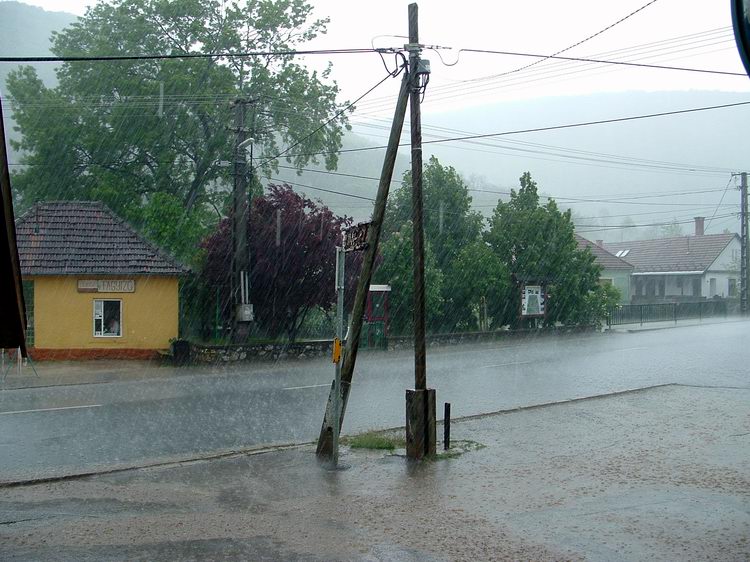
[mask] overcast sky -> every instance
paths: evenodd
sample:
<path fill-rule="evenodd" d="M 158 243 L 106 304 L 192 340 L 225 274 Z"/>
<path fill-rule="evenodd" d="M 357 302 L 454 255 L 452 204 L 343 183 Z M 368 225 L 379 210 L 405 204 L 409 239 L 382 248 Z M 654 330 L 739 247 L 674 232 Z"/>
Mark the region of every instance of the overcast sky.
<path fill-rule="evenodd" d="M 425 111 L 439 111 L 467 105 L 479 105 L 503 100 L 629 90 L 711 90 L 750 91 L 750 81 L 745 77 L 727 77 L 661 70 L 615 68 L 548 61 L 522 73 L 468 84 L 464 81 L 505 73 L 530 63 L 537 59 L 457 52 L 460 48 L 485 49 L 547 54 L 562 50 L 603 29 L 648 3 L 648 0 L 620 0 L 614 3 L 595 0 L 538 0 L 533 2 L 470 0 L 449 3 L 443 0 L 421 0 L 420 5 L 420 40 L 426 44 L 450 47 L 454 50 L 426 51 L 423 56 L 432 62 L 431 89 L 434 95 L 427 95 Z M 657 0 L 628 19 L 564 54 L 742 72 L 742 68 L 732 36 L 729 1 Z M 312 46 L 332 48 L 402 46 L 405 39 L 391 36 L 407 34 L 407 0 L 380 0 L 373 2 L 346 0 L 312 0 L 317 17 L 331 17 L 327 35 L 315 41 Z M 355 99 L 383 76 L 385 71 L 378 55 L 333 56 L 334 75 L 346 99 Z M 83 15 L 88 0 L 27 0 L 47 10 L 66 11 Z M 390 99 L 397 88 L 396 80 L 369 96 L 369 100 Z M 329 57 L 308 57 L 305 64 L 323 68 Z M 361 105 L 361 109 L 379 110 L 371 100 L 369 106 Z"/>
<path fill-rule="evenodd" d="M 494 0 L 463 0 L 455 2 L 424 0 L 419 1 L 420 42 L 453 49 L 425 50 L 423 56 L 432 62 L 432 74 L 423 105 L 425 134 L 444 135 L 446 126 L 472 133 L 507 130 L 515 120 L 540 125 L 685 108 L 684 96 L 619 96 L 615 99 L 649 102 L 631 107 L 602 106 L 607 98 L 578 97 L 605 92 L 660 91 L 702 91 L 698 105 L 721 104 L 728 95 L 710 91 L 739 92 L 736 101 L 746 100 L 750 87 L 734 43 L 729 0 L 568 0 Z M 441 161 L 454 165 L 465 174 L 482 176 L 498 185 L 513 185 L 522 171 L 531 169 L 553 195 L 607 191 L 614 193 L 716 188 L 715 198 L 704 196 L 711 208 L 689 211 L 712 215 L 728 181 L 729 173 L 710 178 L 680 174 L 652 173 L 636 168 L 622 170 L 556 156 L 518 153 L 518 148 L 494 139 L 485 156 L 475 145 L 439 144 Z M 739 169 L 743 143 L 734 124 L 747 119 L 748 108 L 735 108 L 723 129 L 717 129 L 717 119 L 699 114 L 660 121 L 660 127 L 640 130 L 637 124 L 518 137 L 524 140 L 548 143 L 570 148 Z M 329 17 L 328 33 L 304 48 L 403 47 L 407 30 L 407 0 L 311 0 L 317 17 Z M 378 54 L 305 57 L 304 64 L 321 69 L 333 62 L 332 76 L 342 89 L 340 101 L 356 99 L 387 74 Z M 483 49 L 545 54 L 557 52 L 583 41 L 564 55 L 744 73 L 740 76 L 721 76 L 691 72 L 626 68 L 609 65 L 546 61 L 522 71 L 512 72 L 539 59 L 463 52 L 459 49 Z M 391 79 L 361 101 L 350 118 L 355 131 L 382 142 L 393 110 L 399 79 Z M 84 15 L 86 0 L 28 0 L 27 4 Z M 646 217 L 650 220 L 672 220 L 671 208 L 663 205 L 662 215 Z M 732 218 L 714 221 L 712 228 L 734 227 Z M 616 212 L 643 213 L 643 207 L 620 208 Z M 393 68 L 392 54 L 385 61 Z M 673 212 L 688 213 L 682 206 Z"/>

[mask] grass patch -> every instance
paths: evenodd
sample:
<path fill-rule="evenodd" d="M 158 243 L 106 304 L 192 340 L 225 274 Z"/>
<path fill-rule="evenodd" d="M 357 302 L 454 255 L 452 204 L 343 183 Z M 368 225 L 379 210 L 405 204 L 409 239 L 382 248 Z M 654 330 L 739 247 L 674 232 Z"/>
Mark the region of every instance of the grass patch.
<path fill-rule="evenodd" d="M 406 444 L 404 438 L 397 437 L 380 432 L 368 432 L 354 436 L 342 438 L 342 442 L 354 449 L 362 449 L 385 450 L 392 451 L 398 448 L 405 448 Z"/>
<path fill-rule="evenodd" d="M 429 457 L 429 460 L 438 461 L 438 460 L 455 459 L 467 452 L 481 450 L 487 446 L 472 440 L 459 440 L 457 441 L 453 441 L 450 448 L 448 451 L 437 449 L 441 452 L 437 452 L 434 456 Z M 439 442 L 438 447 L 441 446 Z"/>

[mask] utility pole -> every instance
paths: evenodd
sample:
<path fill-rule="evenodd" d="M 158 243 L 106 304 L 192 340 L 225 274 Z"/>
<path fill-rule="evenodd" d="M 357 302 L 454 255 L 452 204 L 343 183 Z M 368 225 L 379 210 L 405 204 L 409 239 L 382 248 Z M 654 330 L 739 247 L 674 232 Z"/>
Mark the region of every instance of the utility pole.
<path fill-rule="evenodd" d="M 344 299 L 345 277 L 345 251 L 342 239 L 342 246 L 336 248 L 336 272 L 335 281 L 337 296 L 336 321 L 336 336 L 334 341 L 333 356 L 333 361 L 335 365 L 334 394 L 333 445 L 332 464 L 335 469 L 338 465 L 339 451 L 339 439 L 341 424 L 340 420 L 341 414 L 341 370 L 342 356 L 341 343 L 344 337 Z"/>
<path fill-rule="evenodd" d="M 424 242 L 422 166 L 422 144 L 420 98 L 423 91 L 422 79 L 427 80 L 429 76 L 429 64 L 420 60 L 421 47 L 418 36 L 418 7 L 416 3 L 411 3 L 408 8 L 409 42 L 410 97 L 412 205 L 414 292 L 414 340 L 415 362 L 415 388 L 406 391 L 406 429 L 407 457 L 417 460 L 435 453 L 436 440 L 435 413 L 435 389 L 427 389 L 426 366 L 425 319 Z"/>
<path fill-rule="evenodd" d="M 748 315 L 748 268 L 750 264 L 748 262 L 748 196 L 747 175 L 746 171 L 741 173 L 741 211 L 740 215 L 741 219 L 741 262 L 740 267 L 741 271 L 740 278 L 741 287 L 740 296 L 740 309 L 742 315 Z"/>
<path fill-rule="evenodd" d="M 236 343 L 245 341 L 249 334 L 250 324 L 253 320 L 253 311 L 250 302 L 250 256 L 248 242 L 249 216 L 249 203 L 247 189 L 247 163 L 244 151 L 248 143 L 253 143 L 253 138 L 247 138 L 245 124 L 247 105 L 254 102 L 244 99 L 239 99 L 234 101 L 235 121 L 235 141 L 233 153 L 233 174 L 234 178 L 232 202 L 232 275 L 231 279 L 232 297 L 232 340 Z"/>
<path fill-rule="evenodd" d="M 389 190 L 391 183 L 409 96 L 409 73 L 405 71 L 398 96 L 388 143 L 381 172 L 378 190 L 372 216 L 372 220 L 368 229 L 365 251 L 353 303 L 347 341 L 345 346 L 341 376 L 340 395 L 338 400 L 332 387 L 329 397 L 317 444 L 316 455 L 322 459 L 331 459 L 333 454 L 333 427 L 335 423 L 340 428 L 343 422 L 357 356 L 365 307 L 379 242 Z M 333 421 L 338 414 L 338 422 Z"/>

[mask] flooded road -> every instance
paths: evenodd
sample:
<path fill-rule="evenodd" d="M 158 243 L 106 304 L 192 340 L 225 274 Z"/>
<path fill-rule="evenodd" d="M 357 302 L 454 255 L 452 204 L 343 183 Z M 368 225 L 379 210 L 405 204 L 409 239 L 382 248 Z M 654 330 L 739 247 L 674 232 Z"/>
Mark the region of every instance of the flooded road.
<path fill-rule="evenodd" d="M 80 473 L 194 457 L 249 447 L 310 441 L 317 437 L 334 369 L 327 359 L 269 365 L 237 365 L 227 368 L 192 367 L 180 369 L 167 368 L 139 380 L 115 380 L 104 383 L 0 391 L 0 482 Z M 439 417 L 443 402 L 451 402 L 453 418 L 670 383 L 705 386 L 750 388 L 750 322 L 744 321 L 651 331 L 547 337 L 428 349 L 428 386 L 437 389 Z M 344 433 L 403 425 L 405 389 L 413 386 L 413 358 L 409 350 L 394 352 L 373 352 L 360 355 L 344 427 Z M 43 380 L 44 365 L 38 366 Z M 123 363 L 122 370 L 133 368 Z"/>

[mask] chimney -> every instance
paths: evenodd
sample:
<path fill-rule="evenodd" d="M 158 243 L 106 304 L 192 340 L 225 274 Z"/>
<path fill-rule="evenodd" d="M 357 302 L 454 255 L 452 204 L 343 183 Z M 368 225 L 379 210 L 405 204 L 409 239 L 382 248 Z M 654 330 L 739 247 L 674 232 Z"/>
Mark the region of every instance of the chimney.
<path fill-rule="evenodd" d="M 599 239 L 595 241 L 596 245 L 603 248 L 604 246 L 604 241 L 601 239 Z"/>
<path fill-rule="evenodd" d="M 704 223 L 705 217 L 694 217 L 695 225 L 695 236 L 703 236 L 704 234 Z"/>

